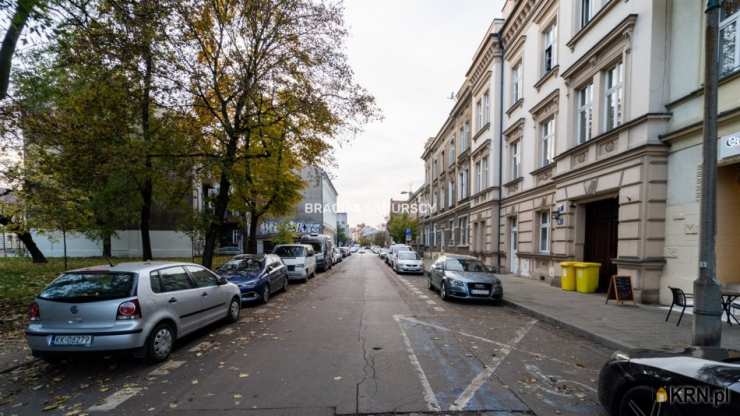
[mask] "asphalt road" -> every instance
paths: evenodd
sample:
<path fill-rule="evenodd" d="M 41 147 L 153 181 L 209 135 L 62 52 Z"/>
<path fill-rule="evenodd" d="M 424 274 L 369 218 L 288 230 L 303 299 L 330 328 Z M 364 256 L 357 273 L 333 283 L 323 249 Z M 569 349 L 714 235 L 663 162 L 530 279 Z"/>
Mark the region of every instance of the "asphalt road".
<path fill-rule="evenodd" d="M 397 275 L 376 256 L 355 254 L 328 272 L 304 284 L 291 285 L 287 293 L 274 296 L 268 305 L 245 307 L 240 323 L 215 325 L 181 341 L 168 362 L 152 367 L 125 356 L 83 356 L 52 366 L 40 361 L 0 376 L 0 415 L 77 414 L 122 415 L 170 414 L 187 415 L 313 415 L 422 413 L 475 414 L 598 415 L 603 413 L 596 400 L 596 380 L 599 368 L 612 351 L 507 307 L 441 301 L 436 293 L 427 289 L 424 276 Z"/>

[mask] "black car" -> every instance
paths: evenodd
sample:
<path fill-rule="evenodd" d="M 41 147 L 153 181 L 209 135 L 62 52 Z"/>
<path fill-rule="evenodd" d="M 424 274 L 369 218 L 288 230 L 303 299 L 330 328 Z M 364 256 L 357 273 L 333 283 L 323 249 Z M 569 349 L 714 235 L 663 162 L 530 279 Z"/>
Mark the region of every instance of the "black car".
<path fill-rule="evenodd" d="M 628 354 L 616 351 L 600 371 L 598 396 L 601 403 L 611 416 L 652 416 L 675 415 L 686 416 L 693 415 L 702 416 L 706 415 L 719 416 L 740 415 L 740 351 L 718 348 L 703 348 L 693 347 L 680 351 L 670 352 L 648 351 L 638 351 Z"/>

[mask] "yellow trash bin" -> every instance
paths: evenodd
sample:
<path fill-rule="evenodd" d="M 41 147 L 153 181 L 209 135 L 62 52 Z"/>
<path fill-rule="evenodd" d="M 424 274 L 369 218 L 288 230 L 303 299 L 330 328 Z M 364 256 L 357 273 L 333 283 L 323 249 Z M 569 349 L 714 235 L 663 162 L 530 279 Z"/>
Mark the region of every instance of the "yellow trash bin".
<path fill-rule="evenodd" d="M 574 266 L 576 262 L 565 261 L 567 262 L 561 262 L 560 265 L 562 270 L 561 275 L 561 289 L 567 291 L 576 291 L 576 274 Z"/>
<path fill-rule="evenodd" d="M 593 293 L 598 289 L 599 279 L 599 270 L 601 265 L 600 263 L 582 262 L 575 262 L 574 266 L 576 273 L 576 288 L 579 293 Z"/>

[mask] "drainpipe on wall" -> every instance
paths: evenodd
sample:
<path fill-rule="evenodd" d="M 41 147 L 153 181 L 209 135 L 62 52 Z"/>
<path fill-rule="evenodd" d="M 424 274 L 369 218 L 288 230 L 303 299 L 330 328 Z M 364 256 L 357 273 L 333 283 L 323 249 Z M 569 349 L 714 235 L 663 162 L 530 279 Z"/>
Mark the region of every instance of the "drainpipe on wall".
<path fill-rule="evenodd" d="M 502 209 L 501 204 L 502 200 L 503 168 L 502 169 L 503 157 L 503 97 L 504 75 L 504 57 L 505 51 L 500 32 L 494 34 L 498 41 L 501 52 L 499 90 L 498 92 L 499 100 L 498 141 L 498 190 L 497 219 L 496 247 L 497 259 L 497 271 L 501 273 L 501 229 L 502 223 L 501 219 Z"/>

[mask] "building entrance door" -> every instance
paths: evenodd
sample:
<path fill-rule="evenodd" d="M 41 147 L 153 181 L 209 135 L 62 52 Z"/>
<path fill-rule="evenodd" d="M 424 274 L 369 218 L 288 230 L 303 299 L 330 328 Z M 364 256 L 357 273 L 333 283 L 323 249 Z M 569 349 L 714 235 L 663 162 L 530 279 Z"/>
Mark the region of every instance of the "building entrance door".
<path fill-rule="evenodd" d="M 617 199 L 607 199 L 586 204 L 586 220 L 584 250 L 584 261 L 601 263 L 599 275 L 599 291 L 603 292 L 607 290 L 611 276 L 617 273 L 617 266 L 611 262 L 617 257 L 618 239 L 618 219 L 619 205 Z"/>
<path fill-rule="evenodd" d="M 518 235 L 517 222 L 516 218 L 512 218 L 511 221 L 510 249 L 510 270 L 512 274 L 518 274 L 518 260 L 517 256 L 518 240 Z"/>

